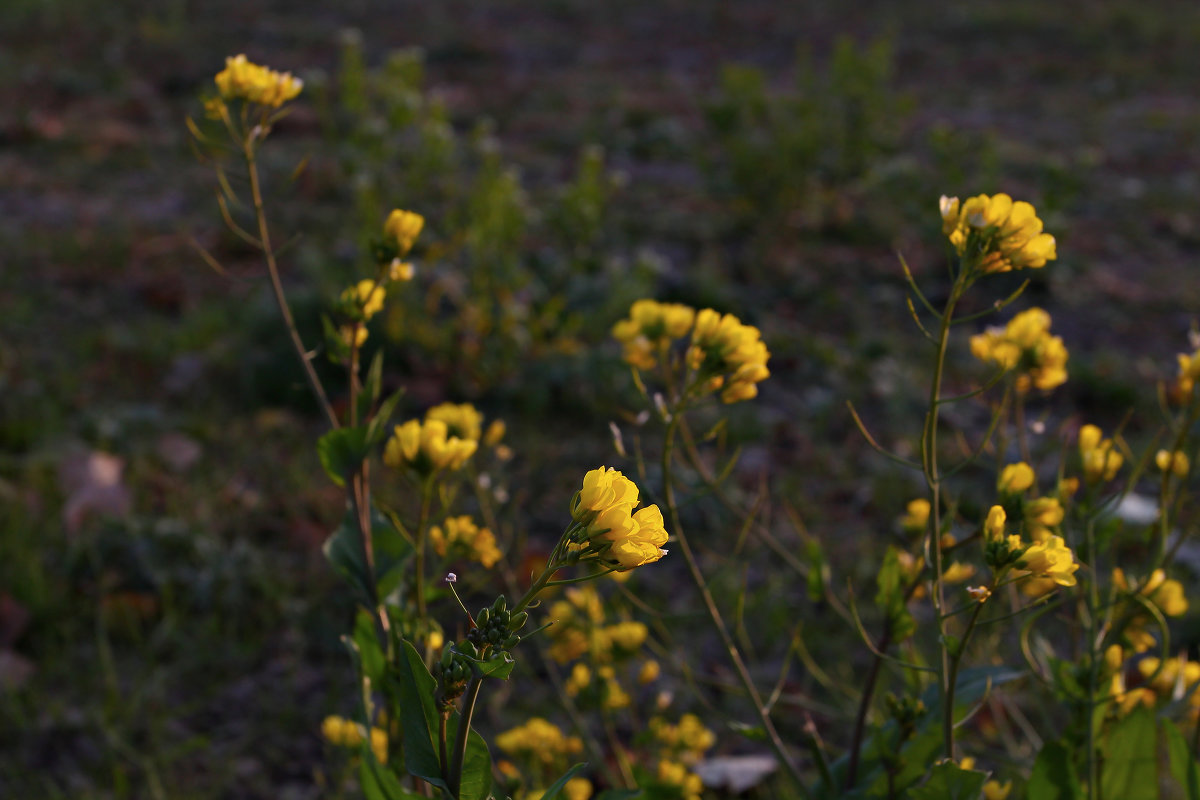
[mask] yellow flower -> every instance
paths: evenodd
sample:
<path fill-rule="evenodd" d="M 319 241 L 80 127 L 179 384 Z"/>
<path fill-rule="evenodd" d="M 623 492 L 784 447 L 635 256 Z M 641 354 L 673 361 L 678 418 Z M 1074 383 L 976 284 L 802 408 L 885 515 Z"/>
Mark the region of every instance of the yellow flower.
<path fill-rule="evenodd" d="M 1111 439 L 1103 439 L 1101 431 L 1097 426 L 1088 424 L 1079 430 L 1078 441 L 1085 480 L 1089 483 L 1112 480 L 1123 463 L 1123 456 L 1117 452 Z"/>
<path fill-rule="evenodd" d="M 1074 560 L 1073 552 L 1065 544 L 1064 540 L 1058 536 L 1051 536 L 1047 542 L 1037 543 L 1026 549 L 1017 563 L 1018 567 L 1027 570 L 1034 576 L 1050 578 L 1057 584 L 1063 586 L 1072 586 L 1076 584 L 1074 573 L 1080 567 Z"/>
<path fill-rule="evenodd" d="M 415 275 L 415 268 L 411 262 L 403 262 L 398 258 L 394 258 L 389 266 L 388 276 L 390 281 L 399 282 L 407 282 L 412 280 Z"/>
<path fill-rule="evenodd" d="M 385 297 L 385 290 L 373 280 L 365 279 L 360 281 L 354 286 L 343 291 L 341 298 L 343 305 L 358 312 L 364 321 L 369 320 L 383 308 Z"/>
<path fill-rule="evenodd" d="M 975 573 L 975 566 L 958 562 L 954 562 L 947 567 L 943 573 L 943 583 L 954 584 L 961 583 L 971 578 Z"/>
<path fill-rule="evenodd" d="M 923 532 L 927 525 L 931 510 L 930 502 L 923 497 L 909 501 L 906 507 L 906 514 L 900 518 L 900 523 L 903 529 L 911 533 Z"/>
<path fill-rule="evenodd" d="M 732 314 L 721 315 L 713 309 L 704 309 L 696 315 L 691 344 L 687 356 L 689 366 L 696 371 L 705 391 L 713 391 L 724 386 L 721 396 L 723 402 L 731 403 L 752 398 L 757 395 L 757 384 L 770 376 L 766 365 L 770 355 L 757 327 L 744 325 Z"/>
<path fill-rule="evenodd" d="M 390 214 L 384 224 L 384 240 L 401 256 L 407 253 L 411 248 L 424 226 L 424 217 L 416 213 L 395 208 Z"/>
<path fill-rule="evenodd" d="M 666 553 L 662 548 L 668 538 L 661 512 L 656 505 L 647 506 L 634 513 L 633 509 L 638 502 L 639 492 L 635 484 L 615 469 L 602 467 L 588 472 L 585 476 L 582 489 L 577 495 L 572 508 L 573 520 L 586 526 L 588 545 L 597 555 L 618 569 L 625 570 L 656 561 Z"/>
<path fill-rule="evenodd" d="M 661 303 L 650 299 L 641 299 L 632 304 L 629 318 L 616 323 L 612 330 L 613 336 L 623 344 L 623 359 L 631 365 L 640 369 L 651 369 L 657 364 L 656 353 L 665 348 L 674 340 L 687 335 L 695 318 L 695 310 L 685 305 Z"/>
<path fill-rule="evenodd" d="M 580 777 L 576 777 L 567 781 L 563 788 L 563 792 L 568 800 L 589 800 L 593 793 L 593 786 L 588 779 Z"/>
<path fill-rule="evenodd" d="M 970 339 L 971 353 L 978 359 L 1006 371 L 1019 370 L 1015 384 L 1017 392 L 1026 393 L 1032 388 L 1048 391 L 1066 382 L 1068 353 L 1060 337 L 1049 335 L 1051 320 L 1050 315 L 1040 308 L 1032 308 L 1018 314 L 1004 328 L 992 327 Z"/>
<path fill-rule="evenodd" d="M 351 325 L 344 325 L 339 327 L 338 332 L 341 339 L 347 347 L 361 348 L 369 336 L 366 326 L 360 323 Z"/>
<path fill-rule="evenodd" d="M 1042 231 L 1043 225 L 1032 205 L 1023 201 L 1014 201 L 1006 194 L 1000 193 L 992 196 L 980 194 L 960 203 L 957 198 L 942 196 L 939 202 L 939 209 L 943 222 L 943 231 L 959 255 L 971 259 L 971 267 L 983 274 L 1026 268 L 1039 268 L 1057 257 L 1055 238 Z"/>
<path fill-rule="evenodd" d="M 483 441 L 486 446 L 494 447 L 502 441 L 506 432 L 506 425 L 503 420 L 497 419 L 491 422 L 486 431 Z"/>
<path fill-rule="evenodd" d="M 377 761 L 382 764 L 386 764 L 388 757 L 388 736 L 386 731 L 377 727 L 372 727 L 370 734 L 370 738 L 372 751 Z"/>
<path fill-rule="evenodd" d="M 1002 507 L 998 505 L 993 505 L 990 509 L 984 525 L 984 532 L 986 541 L 998 541 L 1004 536 L 1007 519 L 1006 513 Z"/>
<path fill-rule="evenodd" d="M 385 445 L 384 464 L 394 468 L 409 467 L 423 476 L 444 469 L 458 470 L 473 455 L 477 447 L 477 441 L 449 436 L 446 423 L 440 420 L 428 420 L 423 423 L 417 420 L 410 420 L 395 427 L 393 435 Z"/>
<path fill-rule="evenodd" d="M 660 676 L 661 670 L 660 664 L 655 660 L 647 660 L 641 667 L 638 674 L 638 683 L 642 685 L 646 685 L 655 681 Z"/>
<path fill-rule="evenodd" d="M 237 56 L 227 58 L 225 69 L 214 78 L 223 100 L 240 99 L 271 108 L 278 108 L 285 102 L 297 96 L 303 87 L 303 82 L 288 73 L 281 73 L 248 61 L 243 53 Z"/>
<path fill-rule="evenodd" d="M 429 409 L 426 413 L 426 420 L 439 420 L 445 423 L 450 436 L 454 436 L 466 440 L 479 441 L 481 434 L 483 416 L 471 403 L 458 404 L 448 403 L 443 403 Z"/>
<path fill-rule="evenodd" d="M 485 568 L 490 569 L 499 559 L 501 555 L 492 532 L 487 528 L 479 528 L 471 518 L 466 515 L 448 518 L 444 522 L 445 530 L 439 526 L 432 526 L 429 531 L 429 540 L 438 556 L 445 557 L 449 552 L 460 551 L 464 556 L 477 560 Z"/>
<path fill-rule="evenodd" d="M 982 585 L 975 587 L 966 587 L 966 591 L 971 599 L 980 603 L 984 603 L 991 597 L 992 593 L 988 587 Z"/>
<path fill-rule="evenodd" d="M 1007 494 L 1018 494 L 1027 490 L 1033 485 L 1035 478 L 1032 468 L 1023 461 L 1005 466 L 1001 472 L 997 484 L 998 491 Z"/>
<path fill-rule="evenodd" d="M 983 800 L 1007 800 L 1012 788 L 1012 781 L 1007 781 L 1002 784 L 995 780 L 987 780 L 982 788 Z"/>
<path fill-rule="evenodd" d="M 574 665 L 571 674 L 566 682 L 565 687 L 567 694 L 572 697 L 576 696 L 590 685 L 591 681 L 591 671 L 584 663 L 580 662 Z"/>
<path fill-rule="evenodd" d="M 1191 355 L 1183 354 L 1178 354 L 1177 358 L 1178 364 L 1178 378 L 1177 383 L 1180 392 L 1185 395 L 1190 395 L 1196 380 L 1200 377 L 1200 349 Z"/>
<path fill-rule="evenodd" d="M 649 634 L 647 628 L 643 623 L 635 621 L 627 621 L 608 626 L 606 633 L 611 643 L 621 650 L 632 652 L 640 648 Z"/>
<path fill-rule="evenodd" d="M 1186 477 L 1190 466 L 1190 462 L 1186 453 L 1179 451 L 1170 452 L 1166 450 L 1159 450 L 1156 454 L 1155 461 L 1159 470 L 1165 472 L 1169 470 L 1178 477 Z"/>
<path fill-rule="evenodd" d="M 330 744 L 341 747 L 354 748 L 360 746 L 364 740 L 363 728 L 353 721 L 335 715 L 326 717 L 323 721 L 321 727 L 323 736 Z"/>
<path fill-rule="evenodd" d="M 704 788 L 702 780 L 688 769 L 684 764 L 664 759 L 659 762 L 657 772 L 657 779 L 661 783 L 677 787 L 684 800 L 699 800 Z"/>

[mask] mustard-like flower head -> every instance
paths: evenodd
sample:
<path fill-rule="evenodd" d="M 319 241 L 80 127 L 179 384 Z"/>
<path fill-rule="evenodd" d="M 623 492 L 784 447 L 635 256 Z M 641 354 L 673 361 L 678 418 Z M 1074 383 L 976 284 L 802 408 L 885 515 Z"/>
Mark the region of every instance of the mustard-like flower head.
<path fill-rule="evenodd" d="M 939 207 L 944 233 L 959 255 L 971 259 L 971 267 L 981 274 L 1042 267 L 1049 261 L 1058 258 L 1054 236 L 1043 232 L 1043 224 L 1032 205 L 1024 201 L 1013 201 L 1009 195 L 1000 193 L 992 196 L 980 194 L 960 203 L 957 197 L 941 197 Z"/>
<path fill-rule="evenodd" d="M 650 370 L 657 365 L 657 354 L 665 350 L 673 341 L 686 336 L 691 329 L 695 318 L 695 310 L 683 304 L 661 303 L 651 299 L 641 299 L 633 303 L 629 317 L 616 323 L 611 333 L 623 345 L 623 357 L 626 362 L 639 369 Z"/>
<path fill-rule="evenodd" d="M 423 422 L 413 419 L 395 427 L 393 435 L 385 445 L 384 464 L 394 468 L 408 467 L 421 475 L 428 475 L 444 469 L 455 470 L 461 468 L 477 449 L 477 441 L 449 435 L 448 427 L 443 420 L 427 420 Z"/>
<path fill-rule="evenodd" d="M 1035 476 L 1032 468 L 1026 462 L 1019 462 L 1003 467 L 997 482 L 997 490 L 1004 494 L 1019 494 L 1026 491 L 1034 484 Z"/>
<path fill-rule="evenodd" d="M 639 491 L 636 485 L 620 472 L 612 468 L 601 467 L 590 471 L 585 475 L 582 489 L 577 494 L 571 510 L 574 521 L 584 526 L 584 554 L 592 554 L 620 570 L 626 570 L 656 561 L 667 553 L 662 548 L 668 538 L 661 512 L 655 504 L 633 512 L 639 500 Z"/>
<path fill-rule="evenodd" d="M 1112 439 L 1103 438 L 1102 432 L 1097 426 L 1088 424 L 1083 426 L 1079 431 L 1078 442 L 1085 480 L 1090 484 L 1112 480 L 1123 464 L 1124 456 L 1116 450 Z"/>
<path fill-rule="evenodd" d="M 722 315 L 712 309 L 704 309 L 696 315 L 691 344 L 687 356 L 688 364 L 698 375 L 708 390 L 722 388 L 721 397 L 723 402 L 731 403 L 752 398 L 757 395 L 757 384 L 769 377 L 770 373 L 766 365 L 770 355 L 757 327 L 742 324 L 738 318 L 730 314 Z"/>
<path fill-rule="evenodd" d="M 978 359 L 1006 371 L 1017 370 L 1016 390 L 1024 394 L 1032 388 L 1048 391 L 1066 382 L 1067 378 L 1066 363 L 1069 355 L 1060 337 L 1050 335 L 1051 315 L 1039 308 L 1033 308 L 1016 315 L 1004 328 L 992 327 L 970 339 L 971 352 Z"/>
<path fill-rule="evenodd" d="M 479 528 L 470 516 L 462 515 L 445 519 L 444 526 L 432 526 L 429 531 L 429 540 L 437 554 L 442 557 L 446 557 L 448 553 L 453 557 L 458 556 L 476 560 L 485 568 L 490 569 L 501 557 L 494 534 L 487 528 Z"/>
<path fill-rule="evenodd" d="M 1048 578 L 1061 586 L 1073 586 L 1077 583 L 1074 573 L 1079 569 L 1079 564 L 1075 562 L 1073 553 L 1065 544 L 1064 540 L 1058 536 L 1051 536 L 1048 541 L 1034 544 L 1026 549 L 1017 562 L 1017 567 L 1029 571 L 1033 576 Z"/>
<path fill-rule="evenodd" d="M 394 209 L 389 215 L 384 224 L 384 244 L 392 247 L 395 253 L 394 258 L 399 258 L 406 254 L 412 247 L 424 226 L 424 217 L 419 214 L 406 210 Z"/>
<path fill-rule="evenodd" d="M 1187 476 L 1190 466 L 1190 461 L 1186 453 L 1179 451 L 1175 451 L 1159 450 L 1156 454 L 1155 461 L 1156 465 L 1160 471 L 1165 472 L 1169 471 L 1176 476 L 1182 478 Z"/>
<path fill-rule="evenodd" d="M 243 100 L 270 108 L 277 108 L 298 95 L 303 87 L 303 82 L 288 72 L 281 73 L 248 61 L 243 53 L 235 57 L 227 57 L 225 69 L 215 76 L 215 82 L 223 100 Z"/>
<path fill-rule="evenodd" d="M 457 404 L 449 403 L 443 403 L 429 409 L 426 413 L 426 420 L 440 420 L 446 424 L 449 435 L 462 439 L 478 442 L 481 437 L 483 415 L 470 403 Z"/>

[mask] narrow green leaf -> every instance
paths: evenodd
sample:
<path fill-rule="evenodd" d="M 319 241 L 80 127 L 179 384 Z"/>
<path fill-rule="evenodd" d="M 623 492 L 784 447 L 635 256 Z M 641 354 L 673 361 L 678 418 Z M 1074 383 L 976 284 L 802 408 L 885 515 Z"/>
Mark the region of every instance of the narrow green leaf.
<path fill-rule="evenodd" d="M 381 405 L 368 424 L 366 439 L 368 448 L 374 447 L 388 437 L 389 431 L 388 425 L 405 390 L 400 389 L 387 398 Z"/>
<path fill-rule="evenodd" d="M 915 621 L 908 609 L 905 600 L 905 573 L 899 559 L 899 551 L 894 547 L 889 547 L 886 553 L 877 576 L 878 589 L 875 600 L 877 606 L 890 621 L 893 641 L 900 642 L 906 640 L 915 632 Z"/>
<path fill-rule="evenodd" d="M 379 642 L 374 616 L 364 609 L 360 608 L 356 616 L 353 634 L 353 640 L 357 647 L 361 660 L 363 673 L 377 686 L 382 685 L 383 674 L 385 667 L 385 656 Z"/>
<path fill-rule="evenodd" d="M 923 784 L 909 790 L 907 797 L 911 800 L 978 800 L 988 773 L 972 770 L 965 770 L 952 763 L 942 763 L 933 767 L 930 771 L 928 780 Z"/>
<path fill-rule="evenodd" d="M 364 378 L 361 391 L 356 398 L 357 404 L 357 419 L 364 420 L 368 418 L 371 410 L 377 402 L 381 392 L 383 357 L 383 351 L 380 349 L 375 352 Z"/>
<path fill-rule="evenodd" d="M 1140 706 L 1122 719 L 1110 732 L 1100 781 L 1102 796 L 1124 800 L 1157 800 L 1158 794 L 1156 727 L 1153 711 Z"/>
<path fill-rule="evenodd" d="M 476 661 L 479 670 L 485 676 L 493 678 L 507 680 L 514 668 L 516 663 L 511 654 L 505 651 L 501 651 L 489 659 Z"/>
<path fill-rule="evenodd" d="M 442 788 L 448 788 L 443 779 L 436 738 L 438 734 L 440 717 L 436 708 L 434 697 L 436 685 L 421 657 L 408 641 L 404 639 L 397 667 L 399 703 L 404 741 L 405 766 L 410 773 Z M 490 765 L 487 779 L 490 783 Z"/>
<path fill-rule="evenodd" d="M 1034 763 L 1026 791 L 1027 800 L 1081 800 L 1083 793 L 1074 766 L 1074 758 L 1072 753 L 1062 742 L 1048 742 L 1043 747 Z"/>
<path fill-rule="evenodd" d="M 586 767 L 586 763 L 578 763 L 574 765 L 543 793 L 541 800 L 557 800 L 566 784 L 571 779 L 579 772 Z"/>

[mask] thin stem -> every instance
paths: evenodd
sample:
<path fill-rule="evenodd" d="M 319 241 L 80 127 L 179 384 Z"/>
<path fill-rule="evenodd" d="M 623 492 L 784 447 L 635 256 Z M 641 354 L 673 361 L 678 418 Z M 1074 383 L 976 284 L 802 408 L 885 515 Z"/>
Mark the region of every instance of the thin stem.
<path fill-rule="evenodd" d="M 880 670 L 884 659 L 874 655 L 858 707 L 847 768 L 845 790 L 855 788 L 858 766 L 865 727 L 866 717 L 870 707 Z M 878 652 L 885 652 L 890 645 L 892 632 L 890 618 L 876 646 Z"/>
<path fill-rule="evenodd" d="M 264 208 L 253 143 L 256 133 L 252 131 L 243 138 L 243 153 L 247 164 L 251 191 L 259 233 L 259 238 L 276 300 L 288 331 L 294 349 L 303 367 L 312 392 L 332 428 L 336 429 L 341 426 L 301 339 L 283 288 L 271 241 Z"/>
<path fill-rule="evenodd" d="M 427 530 L 432 495 L 433 483 L 431 477 L 422 481 L 419 517 L 415 537 L 415 562 L 414 585 L 418 615 L 423 621 L 427 616 L 424 584 L 425 572 L 425 561 L 428 535 Z"/>
<path fill-rule="evenodd" d="M 950 682 L 951 662 L 947 638 L 945 621 L 942 617 L 945 600 L 943 575 L 943 557 L 940 532 L 941 528 L 940 510 L 942 477 L 939 471 L 937 448 L 938 421 L 940 408 L 940 392 L 953 312 L 964 288 L 965 269 L 961 269 L 942 313 L 927 412 L 922 441 L 922 463 L 930 496 L 930 528 L 925 548 L 933 555 L 934 583 L 933 600 L 937 621 L 941 654 L 940 671 L 940 692 L 943 705 L 943 728 L 946 756 L 951 759 L 955 758 L 953 712 L 953 686 Z"/>
<path fill-rule="evenodd" d="M 679 544 L 689 571 L 700 593 L 713 624 L 719 635 L 742 684 L 754 705 L 756 714 L 777 756 L 787 769 L 803 797 L 812 797 L 805 785 L 798 765 L 787 751 L 772 721 L 760 695 L 717 607 L 683 530 L 674 491 L 672 471 L 674 439 L 682 417 L 682 411 L 677 409 L 672 415 L 665 435 L 662 459 L 662 478 L 664 486 L 664 501 L 668 509 L 674 535 Z"/>

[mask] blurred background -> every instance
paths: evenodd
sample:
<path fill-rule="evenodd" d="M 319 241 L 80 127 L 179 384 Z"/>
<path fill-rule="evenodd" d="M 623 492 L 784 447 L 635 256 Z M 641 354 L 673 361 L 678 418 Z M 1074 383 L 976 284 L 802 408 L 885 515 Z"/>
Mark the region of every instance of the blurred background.
<path fill-rule="evenodd" d="M 882 441 L 903 451 L 917 439 L 927 356 L 905 307 L 899 251 L 935 300 L 946 288 L 938 196 L 1002 191 L 1033 202 L 1058 242 L 1059 260 L 1033 276 L 1026 302 L 1046 306 L 1071 353 L 1070 382 L 1035 410 L 1051 429 L 1083 417 L 1110 427 L 1132 410 L 1131 440 L 1155 430 L 1155 382 L 1173 374 L 1200 301 L 1200 5 L 1160 0 L 857 3 L 582 0 L 286 3 L 269 0 L 7 0 L 0 11 L 0 796 L 15 798 L 311 798 L 331 796 L 318 723 L 352 702 L 349 663 L 337 639 L 354 613 L 320 551 L 341 510 L 341 492 L 323 477 L 312 443 L 323 427 L 284 336 L 258 257 L 221 225 L 212 166 L 198 161 L 185 128 L 229 54 L 301 75 L 306 88 L 264 149 L 270 210 L 296 315 L 307 342 L 320 342 L 320 312 L 369 265 L 366 242 L 393 206 L 425 214 L 414 283 L 393 300 L 371 342 L 386 348 L 389 385 L 407 387 L 403 416 L 442 400 L 469 401 L 506 420 L 515 457 L 504 480 L 508 506 L 533 545 L 553 543 L 578 475 L 597 463 L 615 463 L 607 421 L 633 428 L 636 397 L 608 330 L 640 296 L 714 307 L 761 327 L 774 357 L 760 400 L 734 408 L 729 435 L 745 445 L 736 479 L 749 495 L 765 480 L 817 537 L 844 542 L 829 553 L 839 580 L 871 581 L 852 543 L 885 539 L 917 484 L 865 448 L 844 407 L 852 398 Z M 748 600 L 766 643 L 802 608 L 823 624 L 790 578 L 763 569 Z M 683 565 L 666 562 L 637 592 L 666 609 Z M 954 351 L 955 385 L 979 380 L 962 338 Z M 1006 276 L 973 300 L 977 311 L 1021 282 Z M 715 570 L 726 531 L 700 531 Z M 864 649 L 842 631 L 844 662 L 850 670 Z M 969 409 L 949 421 L 968 431 L 987 411 Z M 215 254 L 225 274 L 206 266 L 194 244 Z"/>

